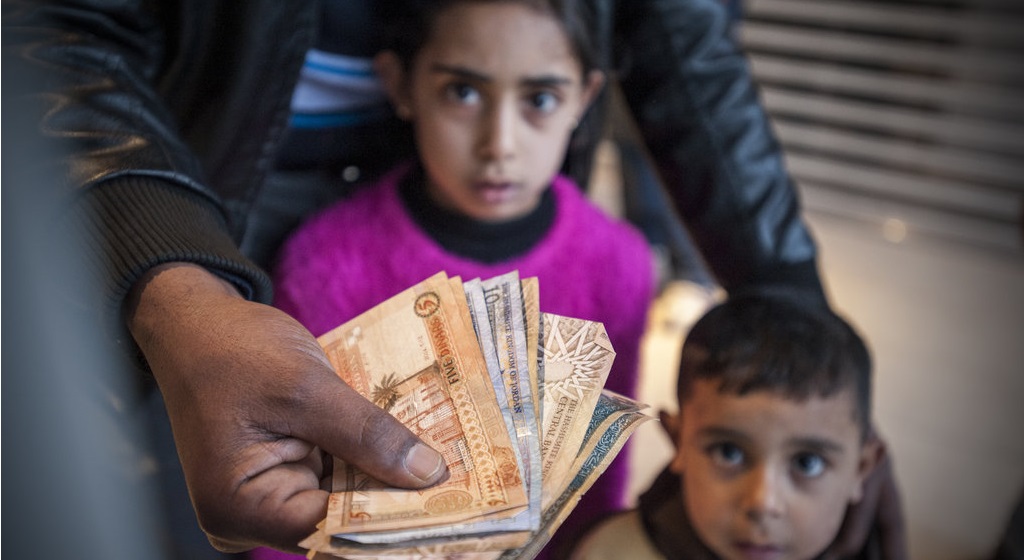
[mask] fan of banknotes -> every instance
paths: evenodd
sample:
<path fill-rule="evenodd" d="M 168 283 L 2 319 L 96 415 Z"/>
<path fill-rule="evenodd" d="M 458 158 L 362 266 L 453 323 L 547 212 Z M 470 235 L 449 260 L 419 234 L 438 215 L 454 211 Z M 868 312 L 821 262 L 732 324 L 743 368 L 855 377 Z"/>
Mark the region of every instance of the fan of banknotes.
<path fill-rule="evenodd" d="M 444 457 L 451 475 L 443 482 L 422 491 L 390 488 L 336 457 L 327 516 L 300 545 L 309 550 L 309 558 L 329 555 L 350 558 L 534 558 L 640 423 L 647 419 L 641 404 L 603 389 L 615 354 L 602 323 L 542 313 L 539 308 L 539 284 L 536 278 L 519 278 L 518 272 L 465 282 L 442 272 L 404 291 L 319 338 L 338 375 L 359 392 L 396 417 Z"/>

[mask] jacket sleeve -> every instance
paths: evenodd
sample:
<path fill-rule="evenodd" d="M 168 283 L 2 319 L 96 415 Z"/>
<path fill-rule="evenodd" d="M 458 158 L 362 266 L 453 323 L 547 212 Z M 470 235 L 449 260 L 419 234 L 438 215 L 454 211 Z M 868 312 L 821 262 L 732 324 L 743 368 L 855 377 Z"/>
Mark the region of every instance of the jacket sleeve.
<path fill-rule="evenodd" d="M 615 34 L 619 77 L 626 100 L 674 204 L 720 284 L 730 293 L 751 289 L 798 288 L 825 302 L 825 297 L 817 269 L 815 243 L 802 219 L 797 192 L 784 166 L 783 155 L 762 106 L 745 57 L 732 38 L 727 13 L 717 0 L 636 0 L 618 2 Z"/>
<path fill-rule="evenodd" d="M 204 184 L 199 161 L 179 135 L 178 124 L 161 97 L 159 81 L 167 63 L 164 26 L 176 21 L 169 2 L 105 2 L 102 10 L 83 2 L 5 2 L 4 25 L 4 75 L 16 77 L 5 84 L 4 107 L 19 110 L 20 134 L 32 149 L 30 166 L 43 170 L 35 183 L 7 187 L 43 189 L 54 203 L 54 227 L 71 227 L 92 278 L 103 292 L 99 312 L 116 326 L 126 293 L 147 269 L 164 262 L 187 261 L 199 264 L 232 281 L 247 298 L 270 301 L 270 283 L 265 274 L 244 258 L 230 236 L 221 202 Z"/>

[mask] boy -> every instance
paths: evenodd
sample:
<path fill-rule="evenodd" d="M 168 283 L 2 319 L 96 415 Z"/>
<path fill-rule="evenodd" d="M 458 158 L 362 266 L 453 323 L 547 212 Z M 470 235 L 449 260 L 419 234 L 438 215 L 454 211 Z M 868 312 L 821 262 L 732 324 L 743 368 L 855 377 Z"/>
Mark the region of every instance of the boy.
<path fill-rule="evenodd" d="M 732 298 L 709 311 L 691 329 L 682 351 L 677 393 L 681 411 L 674 415 L 662 412 L 662 423 L 677 449 L 665 472 L 641 498 L 639 510 L 607 520 L 579 544 L 574 559 L 614 558 L 628 553 L 629 558 L 807 560 L 820 557 L 837 536 L 848 507 L 861 499 L 864 480 L 882 457 L 883 447 L 870 433 L 871 360 L 864 342 L 844 320 L 824 308 L 807 306 L 785 298 L 752 295 Z"/>

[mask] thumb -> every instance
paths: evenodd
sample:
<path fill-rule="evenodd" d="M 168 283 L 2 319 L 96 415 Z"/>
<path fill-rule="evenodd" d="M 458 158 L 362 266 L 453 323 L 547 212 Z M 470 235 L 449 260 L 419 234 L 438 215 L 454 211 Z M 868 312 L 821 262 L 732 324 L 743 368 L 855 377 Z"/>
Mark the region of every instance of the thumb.
<path fill-rule="evenodd" d="M 375 405 L 336 376 L 332 371 L 330 376 L 325 376 L 325 387 L 317 391 L 311 406 L 303 410 L 316 418 L 308 418 L 305 423 L 309 431 L 308 438 L 330 454 L 358 467 L 371 476 L 388 485 L 405 488 L 420 488 L 429 486 L 443 479 L 448 471 L 441 454 L 427 445 L 390 414 Z"/>

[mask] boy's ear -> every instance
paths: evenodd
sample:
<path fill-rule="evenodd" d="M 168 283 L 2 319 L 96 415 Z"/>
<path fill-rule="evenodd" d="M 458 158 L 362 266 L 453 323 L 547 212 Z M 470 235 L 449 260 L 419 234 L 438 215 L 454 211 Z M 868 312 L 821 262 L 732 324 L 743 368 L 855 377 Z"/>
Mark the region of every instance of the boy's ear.
<path fill-rule="evenodd" d="M 413 116 L 408 92 L 407 81 L 403 64 L 397 55 L 392 51 L 382 51 L 375 56 L 373 60 L 374 69 L 379 77 L 387 95 L 395 109 L 397 116 L 403 120 L 408 120 Z"/>
<path fill-rule="evenodd" d="M 683 454 L 680 448 L 679 439 L 682 428 L 682 414 L 678 413 L 672 414 L 664 410 L 659 410 L 659 419 L 663 430 L 667 435 L 671 441 L 675 450 L 675 454 L 669 466 L 671 471 L 677 474 L 682 474 L 684 463 L 683 458 Z"/>
<path fill-rule="evenodd" d="M 582 101 L 580 112 L 576 117 L 577 121 L 581 120 L 583 116 L 603 87 L 605 82 L 605 78 L 604 73 L 599 70 L 591 70 L 586 76 L 582 85 Z"/>
<path fill-rule="evenodd" d="M 853 489 L 851 490 L 850 503 L 857 503 L 863 498 L 865 482 L 885 456 L 886 450 L 884 443 L 874 435 L 871 435 L 861 448 L 860 453 L 857 470 L 857 479 Z"/>
<path fill-rule="evenodd" d="M 658 413 L 661 426 L 663 430 L 672 442 L 674 446 L 678 446 L 677 439 L 681 427 L 680 425 L 680 414 L 676 413 L 674 414 L 662 409 Z"/>

